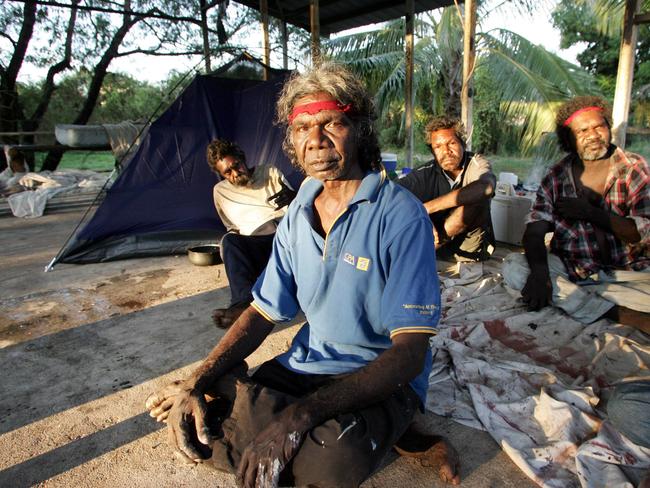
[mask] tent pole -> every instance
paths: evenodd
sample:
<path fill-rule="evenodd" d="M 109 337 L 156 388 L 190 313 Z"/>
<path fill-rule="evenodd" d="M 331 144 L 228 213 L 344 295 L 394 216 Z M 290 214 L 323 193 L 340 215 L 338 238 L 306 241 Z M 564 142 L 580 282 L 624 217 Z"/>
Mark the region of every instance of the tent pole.
<path fill-rule="evenodd" d="M 624 17 L 623 32 L 620 48 L 619 60 L 613 110 L 613 142 L 621 148 L 625 147 L 630 104 L 634 71 L 635 50 L 637 45 L 638 27 L 634 22 L 634 16 L 638 12 L 640 5 L 640 0 L 626 0 Z"/>
<path fill-rule="evenodd" d="M 269 31 L 268 1 L 269 0 L 260 0 L 260 8 L 262 20 L 263 38 L 263 50 L 264 56 L 263 58 L 265 66 L 264 71 L 264 76 L 263 78 L 266 82 L 270 77 L 269 69 L 270 65 L 270 54 Z"/>
<path fill-rule="evenodd" d="M 414 54 L 414 0 L 406 0 L 405 5 L 406 12 L 405 19 L 405 61 L 406 65 L 405 82 L 405 121 L 406 143 L 406 149 L 405 162 L 407 167 L 412 167 L 414 138 L 413 135 L 413 96 Z"/>
<path fill-rule="evenodd" d="M 467 131 L 467 148 L 471 150 L 471 144 L 473 124 L 473 99 L 472 80 L 475 63 L 475 36 L 477 9 L 476 0 L 465 0 L 464 31 L 463 72 L 463 83 L 461 93 L 461 119 Z"/>
<path fill-rule="evenodd" d="M 319 0 L 310 0 L 310 13 L 311 35 L 311 43 L 312 65 L 317 66 L 321 64 L 321 56 L 320 41 Z"/>

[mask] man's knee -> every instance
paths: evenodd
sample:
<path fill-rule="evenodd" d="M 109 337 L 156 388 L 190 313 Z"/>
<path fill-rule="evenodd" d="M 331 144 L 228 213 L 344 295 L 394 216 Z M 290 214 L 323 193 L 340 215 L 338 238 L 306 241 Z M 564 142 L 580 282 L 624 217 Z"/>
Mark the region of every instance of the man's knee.
<path fill-rule="evenodd" d="M 504 258 L 502 268 L 502 276 L 507 286 L 515 290 L 522 290 L 524 287 L 528 278 L 530 271 L 525 255 L 520 253 L 511 253 Z"/>
<path fill-rule="evenodd" d="M 633 442 L 646 448 L 650 448 L 650 378 L 649 380 L 635 381 L 624 383 L 617 386 L 608 402 L 607 409 L 608 415 L 611 422 L 617 430 L 627 437 Z"/>
<path fill-rule="evenodd" d="M 295 483 L 302 485 L 315 485 L 321 487 L 357 487 L 370 476 L 383 456 L 377 456 L 376 450 L 381 448 L 381 440 L 372 439 L 368 434 L 369 429 L 363 416 L 354 414 L 346 414 L 336 419 L 332 419 L 318 426 L 307 433 L 300 450 L 293 462 L 292 471 Z"/>
<path fill-rule="evenodd" d="M 241 246 L 240 242 L 243 236 L 235 233 L 229 232 L 224 235 L 221 240 L 220 245 L 221 252 L 223 257 L 224 253 L 228 254 L 230 252 L 235 249 L 239 249 Z"/>

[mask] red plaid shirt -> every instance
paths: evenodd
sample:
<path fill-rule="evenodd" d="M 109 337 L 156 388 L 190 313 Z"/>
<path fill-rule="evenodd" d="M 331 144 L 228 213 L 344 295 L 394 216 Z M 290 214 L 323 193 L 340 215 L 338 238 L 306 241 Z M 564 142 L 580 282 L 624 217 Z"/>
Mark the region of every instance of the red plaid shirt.
<path fill-rule="evenodd" d="M 604 232 L 611 252 L 611 263 L 607 266 L 600 262 L 600 251 L 593 225 L 584 221 L 568 221 L 561 218 L 554 210 L 554 202 L 560 197 L 578 197 L 571 169 L 571 164 L 576 155 L 569 155 L 553 166 L 545 176 L 537 193 L 536 200 L 527 219 L 527 223 L 538 221 L 547 221 L 554 225 L 554 234 L 551 243 L 551 251 L 562 259 L 567 269 L 570 278 L 574 281 L 587 279 L 593 273 L 610 268 L 634 270 L 641 270 L 650 266 L 650 171 L 646 162 L 641 156 L 616 149 L 613 154 L 602 203 L 602 208 L 612 213 L 633 219 L 641 238 L 640 242 L 633 244 L 624 244 L 611 233 Z"/>

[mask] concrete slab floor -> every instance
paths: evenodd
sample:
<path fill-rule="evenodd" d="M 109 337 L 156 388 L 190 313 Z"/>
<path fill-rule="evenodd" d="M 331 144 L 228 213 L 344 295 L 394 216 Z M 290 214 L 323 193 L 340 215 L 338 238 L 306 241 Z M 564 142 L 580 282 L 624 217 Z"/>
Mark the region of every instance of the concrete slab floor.
<path fill-rule="evenodd" d="M 58 251 L 81 217 L 81 210 L 26 220 L 10 217 L 0 218 L 0 402 L 0 486 L 123 486 L 138 487 L 197 486 L 235 487 L 234 477 L 212 470 L 205 465 L 187 466 L 177 459 L 166 443 L 166 430 L 146 415 L 143 406 L 146 396 L 157 388 L 190 372 L 224 333 L 211 325 L 211 309 L 228 305 L 229 295 L 223 266 L 195 267 L 184 257 L 149 258 L 88 265 L 57 265 L 51 273 L 43 273 L 43 268 Z M 515 487 L 535 486 L 505 455 L 487 433 L 470 429 L 429 413 L 417 419 L 426 430 L 447 436 L 461 455 L 462 487 Z M 444 486 L 435 473 L 414 461 L 391 454 L 379 471 L 362 485 L 366 488 L 429 486 Z M 253 367 L 286 349 L 298 325 L 279 327 L 249 361 Z"/>

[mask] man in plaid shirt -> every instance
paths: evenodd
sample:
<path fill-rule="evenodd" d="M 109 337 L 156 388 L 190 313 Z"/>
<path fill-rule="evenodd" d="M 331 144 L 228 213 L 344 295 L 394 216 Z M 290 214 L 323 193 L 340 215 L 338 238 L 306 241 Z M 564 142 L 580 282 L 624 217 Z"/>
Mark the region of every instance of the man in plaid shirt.
<path fill-rule="evenodd" d="M 519 290 L 531 310 L 538 310 L 552 302 L 580 322 L 589 323 L 603 317 L 650 332 L 650 176 L 648 165 L 641 156 L 625 152 L 611 143 L 611 112 L 605 101 L 597 97 L 576 97 L 560 107 L 556 119 L 556 130 L 561 148 L 570 153 L 548 171 L 542 182 L 528 219 L 523 241 L 525 256 L 511 253 L 504 261 L 503 275 L 508 286 Z M 552 232 L 551 253 L 547 252 L 544 237 Z"/>

